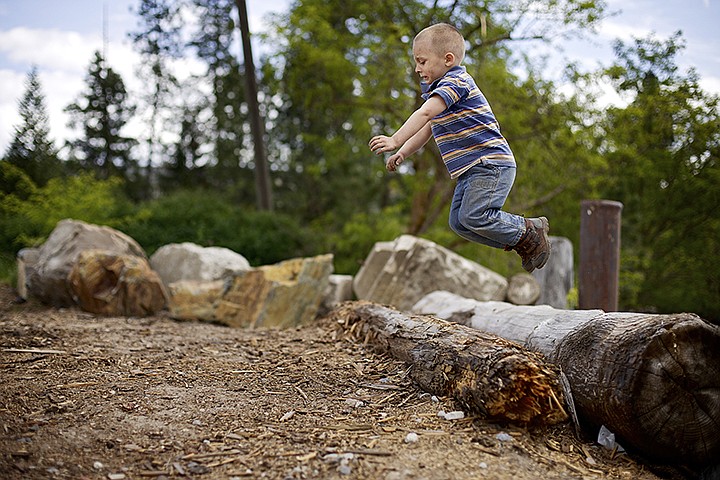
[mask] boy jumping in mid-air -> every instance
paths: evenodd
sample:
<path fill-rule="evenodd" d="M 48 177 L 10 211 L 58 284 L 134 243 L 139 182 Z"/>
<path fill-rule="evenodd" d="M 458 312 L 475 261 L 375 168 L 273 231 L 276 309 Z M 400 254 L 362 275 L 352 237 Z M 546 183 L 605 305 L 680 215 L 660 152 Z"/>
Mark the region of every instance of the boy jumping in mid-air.
<path fill-rule="evenodd" d="M 461 63 L 465 53 L 465 40 L 455 27 L 442 23 L 423 29 L 413 40 L 413 53 L 416 64 L 415 70 L 422 80 L 425 101 L 392 136 L 377 135 L 369 141 L 370 149 L 377 154 L 397 151 L 386 160 L 387 171 L 393 171 L 409 156 L 421 148 L 433 136 L 451 177 L 457 180 L 449 218 L 450 227 L 463 238 L 478 243 L 507 250 L 516 250 L 521 257 L 523 268 L 530 272 L 545 265 L 550 255 L 549 224 L 545 217 L 527 219 L 501 210 L 514 182 L 516 171 L 515 159 L 506 139 L 501 135 L 499 125 L 486 99 Z"/>

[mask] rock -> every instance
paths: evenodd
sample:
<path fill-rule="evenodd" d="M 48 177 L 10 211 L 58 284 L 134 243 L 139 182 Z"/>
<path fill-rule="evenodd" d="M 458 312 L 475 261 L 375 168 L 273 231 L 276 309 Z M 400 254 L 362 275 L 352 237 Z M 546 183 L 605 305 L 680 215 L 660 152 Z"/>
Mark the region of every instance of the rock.
<path fill-rule="evenodd" d="M 80 253 L 69 275 L 68 279 L 75 302 L 84 310 L 92 313 L 111 316 L 145 316 L 152 315 L 165 308 L 167 301 L 167 293 L 157 273 L 152 271 L 147 259 L 133 255 L 124 255 L 102 250 L 85 250 Z"/>
<path fill-rule="evenodd" d="M 532 275 L 538 282 L 540 286 L 540 295 L 536 303 L 547 305 L 560 309 L 568 309 L 567 296 L 574 284 L 573 246 L 571 241 L 565 237 L 549 236 L 552 248 L 552 254 L 544 268 L 533 271 Z"/>
<path fill-rule="evenodd" d="M 436 316 L 442 319 L 447 319 L 451 317 L 458 317 L 466 316 L 468 320 L 472 317 L 476 304 L 475 300 L 466 298 L 447 291 L 438 290 L 430 293 L 422 298 L 409 310 L 414 313 L 424 315 L 431 315 Z"/>
<path fill-rule="evenodd" d="M 307 323 L 315 318 L 327 287 L 333 267 L 333 254 L 327 254 L 309 258 L 299 258 L 238 273 L 228 280 L 224 292 L 215 309 L 214 318 L 218 322 L 235 327 L 289 327 Z"/>
<path fill-rule="evenodd" d="M 456 420 L 464 419 L 465 415 L 463 411 L 453 411 L 445 413 L 444 418 L 444 419 L 449 421 Z"/>
<path fill-rule="evenodd" d="M 249 262 L 241 255 L 229 249 L 221 247 L 203 247 L 193 243 L 186 242 L 178 244 L 170 244 L 160 247 L 150 258 L 150 265 L 159 274 L 166 286 L 181 280 L 206 281 L 220 280 L 237 272 L 246 271 L 251 268 Z"/>
<path fill-rule="evenodd" d="M 371 251 L 363 263 L 357 275 L 355 275 L 353 282 L 353 290 L 358 299 L 364 299 L 371 294 L 374 289 L 374 285 L 386 265 L 390 260 L 393 254 L 395 242 L 376 242 Z"/>
<path fill-rule="evenodd" d="M 406 436 L 404 440 L 405 443 L 417 443 L 419 439 L 418 434 L 414 432 L 409 432 Z"/>
<path fill-rule="evenodd" d="M 183 320 L 201 320 L 212 321 L 214 318 L 214 313 L 217 303 L 221 297 L 224 290 L 225 282 L 221 280 L 209 281 L 182 280 L 168 284 L 169 302 L 168 306 L 171 317 Z"/>
<path fill-rule="evenodd" d="M 318 312 L 322 315 L 327 313 L 340 303 L 354 299 L 352 283 L 353 283 L 353 276 L 349 275 L 330 275 L 328 284 Z"/>
<path fill-rule="evenodd" d="M 27 284 L 29 275 L 34 269 L 39 257 L 39 248 L 24 248 L 19 251 L 16 257 L 17 271 L 17 291 L 19 298 L 27 300 L 28 298 L 28 288 Z"/>
<path fill-rule="evenodd" d="M 533 305 L 538 299 L 541 293 L 539 284 L 535 278 L 529 273 L 519 273 L 511 277 L 508 284 L 507 297 L 507 301 L 516 305 Z"/>
<path fill-rule="evenodd" d="M 399 236 L 394 242 L 382 242 L 376 243 L 354 280 L 353 285 L 354 291 L 358 299 L 391 305 L 400 310 L 407 310 L 426 294 L 438 290 L 446 290 L 462 296 L 482 300 L 505 300 L 508 282 L 504 277 L 441 246 L 427 240 L 408 235 Z"/>
<path fill-rule="evenodd" d="M 32 268 L 26 271 L 27 275 L 26 280 L 28 294 L 37 298 L 44 303 L 60 307 L 74 305 L 73 295 L 67 278 L 81 252 L 91 249 L 100 249 L 120 255 L 126 255 L 135 256 L 146 259 L 145 253 L 135 240 L 121 232 L 106 226 L 98 226 L 75 220 L 66 219 L 59 222 L 46 241 L 39 249 L 37 261 Z"/>

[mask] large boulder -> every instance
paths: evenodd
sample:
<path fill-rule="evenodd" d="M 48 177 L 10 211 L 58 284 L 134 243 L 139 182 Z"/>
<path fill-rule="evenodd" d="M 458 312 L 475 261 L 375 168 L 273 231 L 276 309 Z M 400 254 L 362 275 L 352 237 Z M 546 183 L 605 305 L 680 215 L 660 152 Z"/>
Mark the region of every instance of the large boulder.
<path fill-rule="evenodd" d="M 436 290 L 446 290 L 462 296 L 479 300 L 505 300 L 508 283 L 504 277 L 482 266 L 430 241 L 409 235 L 403 235 L 391 242 L 377 242 L 354 279 L 353 286 L 357 299 L 391 305 L 400 310 L 407 310 L 425 295 Z"/>
<path fill-rule="evenodd" d="M 39 258 L 39 248 L 24 248 L 19 251 L 16 256 L 17 274 L 17 293 L 19 298 L 27 300 L 28 298 L 28 278 Z"/>
<path fill-rule="evenodd" d="M 235 273 L 250 270 L 251 266 L 243 256 L 229 249 L 221 247 L 204 247 L 186 241 L 185 243 L 163 245 L 150 258 L 150 265 L 159 274 L 166 286 L 178 281 L 211 281 L 220 280 Z"/>
<path fill-rule="evenodd" d="M 349 275 L 330 275 L 328 284 L 318 314 L 325 315 L 333 309 L 339 304 L 343 302 L 352 300 L 354 297 L 352 283 L 353 285 L 353 276 Z"/>
<path fill-rule="evenodd" d="M 152 271 L 147 259 L 133 255 L 125 255 L 103 250 L 85 250 L 80 253 L 68 277 L 75 302 L 84 310 L 96 314 L 112 316 L 145 316 L 152 315 L 164 309 L 167 303 L 167 295 L 163 284 L 156 272 Z"/>
<path fill-rule="evenodd" d="M 326 293 L 330 276 L 333 270 L 333 255 L 328 254 L 305 258 L 298 258 L 239 272 L 226 278 L 221 288 L 220 282 L 198 282 L 184 281 L 171 283 L 171 316 L 180 319 L 198 319 L 218 322 L 233 327 L 292 327 L 310 322 L 317 316 L 319 307 Z"/>
<path fill-rule="evenodd" d="M 537 281 L 531 274 L 523 272 L 514 275 L 510 277 L 507 292 L 507 301 L 516 305 L 533 305 L 538 299 L 541 292 L 539 283 Z"/>
<path fill-rule="evenodd" d="M 68 282 L 68 276 L 82 251 L 100 249 L 119 255 L 129 255 L 146 259 L 146 254 L 135 240 L 123 233 L 109 227 L 90 224 L 76 220 L 66 219 L 60 221 L 37 253 L 37 258 L 32 267 L 26 270 L 25 282 L 28 294 L 47 304 L 60 307 L 74 305 L 73 293 Z"/>
<path fill-rule="evenodd" d="M 198 320 L 213 321 L 215 318 L 215 309 L 225 289 L 225 280 L 206 281 L 190 280 L 179 280 L 168 285 L 169 299 L 169 308 L 170 316 L 176 319 L 183 320 Z"/>

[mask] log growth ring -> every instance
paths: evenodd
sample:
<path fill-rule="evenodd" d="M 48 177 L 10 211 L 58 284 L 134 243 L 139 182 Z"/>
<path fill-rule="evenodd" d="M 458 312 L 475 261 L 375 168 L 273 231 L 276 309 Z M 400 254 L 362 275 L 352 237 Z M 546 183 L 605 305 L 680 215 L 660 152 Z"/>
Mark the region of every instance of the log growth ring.
<path fill-rule="evenodd" d="M 636 381 L 633 386 L 634 412 L 647 434 L 662 442 L 660 454 L 673 456 L 692 457 L 694 461 L 703 464 L 720 459 L 720 360 L 720 329 L 697 318 L 690 318 L 661 329 L 651 338 L 643 355 Z"/>

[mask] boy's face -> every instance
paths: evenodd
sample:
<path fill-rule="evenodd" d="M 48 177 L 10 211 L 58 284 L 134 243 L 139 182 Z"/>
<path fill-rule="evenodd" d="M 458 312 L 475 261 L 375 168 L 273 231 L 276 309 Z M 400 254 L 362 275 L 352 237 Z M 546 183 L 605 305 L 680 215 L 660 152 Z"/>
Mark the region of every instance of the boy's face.
<path fill-rule="evenodd" d="M 413 54 L 416 64 L 415 70 L 419 75 L 423 82 L 430 84 L 444 75 L 453 66 L 454 55 L 450 54 L 440 55 L 433 49 L 428 37 L 421 37 L 416 39 L 413 45 Z M 448 55 L 453 57 L 448 59 Z"/>

